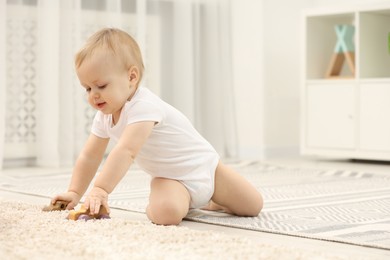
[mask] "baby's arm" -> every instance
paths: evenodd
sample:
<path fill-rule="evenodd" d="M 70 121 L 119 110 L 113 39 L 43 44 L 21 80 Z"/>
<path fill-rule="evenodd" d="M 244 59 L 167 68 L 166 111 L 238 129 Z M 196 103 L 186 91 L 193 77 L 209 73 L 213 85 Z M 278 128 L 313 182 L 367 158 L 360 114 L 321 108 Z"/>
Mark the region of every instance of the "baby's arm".
<path fill-rule="evenodd" d="M 68 190 L 78 193 L 81 197 L 85 193 L 91 181 L 95 175 L 102 160 L 109 141 L 109 138 L 100 138 L 93 134 L 91 134 L 88 139 L 77 160 L 74 167 L 72 178 L 70 185 Z"/>
<path fill-rule="evenodd" d="M 91 181 L 95 175 L 102 160 L 109 141 L 109 138 L 100 138 L 93 134 L 91 134 L 88 139 L 77 160 L 75 164 L 71 181 L 68 191 L 72 191 L 77 193 L 81 196 L 85 193 Z"/>
<path fill-rule="evenodd" d="M 74 167 L 71 181 L 67 192 L 56 196 L 52 200 L 53 205 L 57 200 L 63 200 L 69 203 L 66 209 L 71 209 L 76 206 L 79 201 L 87 189 L 97 170 L 102 160 L 105 151 L 109 141 L 109 139 L 101 138 L 91 134 L 88 139 L 77 160 Z"/>
<path fill-rule="evenodd" d="M 100 189 L 104 191 L 108 194 L 112 192 L 116 186 L 126 173 L 142 146 L 146 141 L 150 134 L 156 122 L 145 121 L 127 125 L 120 138 L 117 145 L 111 151 L 105 163 L 101 172 L 94 183 L 94 189 Z M 88 198 L 85 203 L 87 208 L 90 208 L 90 211 L 97 213 L 103 201 L 99 201 L 99 199 Z"/>

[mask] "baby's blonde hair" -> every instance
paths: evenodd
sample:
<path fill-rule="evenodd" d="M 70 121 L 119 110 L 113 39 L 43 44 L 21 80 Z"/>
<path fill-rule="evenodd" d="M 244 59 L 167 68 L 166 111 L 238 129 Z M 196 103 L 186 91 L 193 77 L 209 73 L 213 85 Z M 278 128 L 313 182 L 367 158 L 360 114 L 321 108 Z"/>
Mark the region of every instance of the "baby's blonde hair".
<path fill-rule="evenodd" d="M 136 41 L 127 33 L 121 30 L 113 28 L 105 28 L 98 31 L 88 38 L 84 46 L 76 53 L 75 60 L 75 65 L 78 69 L 84 61 L 86 59 L 90 57 L 97 50 L 103 49 L 111 52 L 113 56 L 119 59 L 127 71 L 132 66 L 137 66 L 139 71 L 139 82 L 141 82 L 144 69 L 144 66 L 141 52 L 139 47 Z"/>

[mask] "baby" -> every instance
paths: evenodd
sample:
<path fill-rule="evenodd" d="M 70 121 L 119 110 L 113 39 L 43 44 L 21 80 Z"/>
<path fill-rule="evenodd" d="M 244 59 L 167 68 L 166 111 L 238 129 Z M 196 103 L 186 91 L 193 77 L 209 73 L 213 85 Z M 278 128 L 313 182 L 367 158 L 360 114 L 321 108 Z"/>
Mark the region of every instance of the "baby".
<path fill-rule="evenodd" d="M 86 195 L 84 205 L 93 214 L 97 214 L 102 206 L 109 212 L 108 196 L 127 172 L 132 163 L 136 161 L 140 168 L 152 176 L 149 203 L 146 209 L 147 216 L 154 224 L 171 225 L 179 224 L 191 208 L 202 208 L 208 210 L 222 210 L 240 216 L 257 216 L 261 211 L 263 204 L 262 196 L 249 182 L 235 171 L 222 163 L 216 151 L 195 129 L 187 118 L 180 112 L 147 89 L 139 86 L 144 72 L 143 61 L 139 47 L 135 40 L 127 33 L 118 29 L 106 28 L 97 32 L 90 37 L 83 48 L 76 54 L 75 63 L 77 75 L 88 96 L 88 102 L 97 112 L 93 122 L 91 133 L 75 164 L 70 185 L 67 192 L 55 196 L 50 203 L 54 204 L 58 200 L 69 202 L 67 208 L 71 209 L 77 205 L 89 186 L 101 163 L 110 138 L 117 142 L 109 154 L 89 193 Z"/>

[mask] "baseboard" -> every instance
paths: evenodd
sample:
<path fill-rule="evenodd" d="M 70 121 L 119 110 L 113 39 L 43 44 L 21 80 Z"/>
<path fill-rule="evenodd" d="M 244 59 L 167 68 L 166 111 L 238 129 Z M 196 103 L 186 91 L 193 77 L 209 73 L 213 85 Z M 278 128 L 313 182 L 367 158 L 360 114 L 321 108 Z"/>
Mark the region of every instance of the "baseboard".
<path fill-rule="evenodd" d="M 240 146 L 238 149 L 239 149 L 238 156 L 238 158 L 243 159 L 250 159 L 261 160 L 265 158 L 264 149 L 257 147 Z"/>
<path fill-rule="evenodd" d="M 264 158 L 291 158 L 300 157 L 300 151 L 298 146 L 293 146 L 287 147 L 266 147 L 265 151 Z"/>
<path fill-rule="evenodd" d="M 28 167 L 32 167 L 36 166 L 36 158 L 34 157 L 28 157 L 24 158 L 18 158 L 8 159 L 4 159 L 2 167 L 3 169 L 14 168 Z"/>

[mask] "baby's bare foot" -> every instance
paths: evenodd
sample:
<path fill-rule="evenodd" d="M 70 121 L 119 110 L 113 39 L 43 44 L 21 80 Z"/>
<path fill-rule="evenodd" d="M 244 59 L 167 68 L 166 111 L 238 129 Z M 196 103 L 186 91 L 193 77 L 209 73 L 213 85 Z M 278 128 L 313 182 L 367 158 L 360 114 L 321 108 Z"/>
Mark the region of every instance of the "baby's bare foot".
<path fill-rule="evenodd" d="M 201 208 L 202 210 L 215 211 L 222 211 L 228 213 L 232 213 L 229 209 L 220 205 L 216 203 L 211 200 L 210 201 L 205 207 Z"/>

